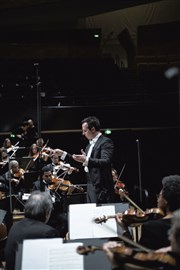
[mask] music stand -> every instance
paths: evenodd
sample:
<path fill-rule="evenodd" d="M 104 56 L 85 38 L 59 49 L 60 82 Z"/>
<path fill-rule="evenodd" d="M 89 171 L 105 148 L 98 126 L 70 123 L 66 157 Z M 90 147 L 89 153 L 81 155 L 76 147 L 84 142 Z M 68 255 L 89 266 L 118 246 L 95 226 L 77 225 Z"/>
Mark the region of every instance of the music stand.
<path fill-rule="evenodd" d="M 8 212 L 11 212 L 12 214 L 13 209 L 14 211 L 16 201 L 17 199 L 15 195 L 10 195 L 12 196 L 7 196 L 7 197 L 1 200 L 0 201 L 0 209 L 4 210 Z M 11 204 L 10 202 L 11 200 Z"/>
<path fill-rule="evenodd" d="M 32 165 L 33 161 L 33 157 L 26 156 L 21 158 L 20 167 L 25 170 L 28 170 Z"/>
<path fill-rule="evenodd" d="M 27 172 L 29 173 L 24 173 L 24 177 L 23 186 L 25 192 L 30 192 L 33 187 L 33 184 L 38 178 L 39 173 L 37 172 Z"/>

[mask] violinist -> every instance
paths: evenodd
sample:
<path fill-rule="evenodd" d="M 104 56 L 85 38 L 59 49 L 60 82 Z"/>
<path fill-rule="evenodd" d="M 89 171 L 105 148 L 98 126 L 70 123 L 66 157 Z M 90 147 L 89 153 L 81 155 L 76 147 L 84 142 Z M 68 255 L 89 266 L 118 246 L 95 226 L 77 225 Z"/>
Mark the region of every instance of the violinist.
<path fill-rule="evenodd" d="M 10 157 L 9 159 L 9 153 L 8 155 L 7 149 L 3 148 L 1 148 L 0 153 L 0 173 L 1 175 L 5 173 L 7 170 L 8 172 L 8 167 L 9 161 Z"/>
<path fill-rule="evenodd" d="M 23 191 L 24 170 L 19 167 L 19 165 L 18 161 L 14 160 L 13 160 L 9 162 L 9 169 L 6 173 L 1 176 L 0 177 L 0 181 L 3 185 L 6 196 L 14 194 L 15 195 L 20 195 Z"/>
<path fill-rule="evenodd" d="M 29 155 L 27 156 L 32 157 L 32 163 L 31 163 L 29 168 L 29 172 L 37 172 L 41 169 L 40 168 L 44 167 L 47 163 L 47 159 L 43 157 L 42 153 L 40 152 L 40 148 L 36 145 L 38 144 L 33 143 L 30 148 Z"/>
<path fill-rule="evenodd" d="M 62 168 L 63 162 L 59 160 L 59 156 L 55 154 L 54 153 L 51 157 L 51 163 L 47 164 L 47 166 L 55 177 L 59 176 L 62 172 L 61 170 Z"/>
<path fill-rule="evenodd" d="M 125 184 L 121 181 L 119 179 L 117 171 L 115 168 L 112 168 L 112 175 L 114 183 L 115 200 L 116 202 L 120 202 L 124 201 L 124 199 L 121 195 L 120 197 L 119 190 L 120 189 L 122 189 L 125 193 L 129 194 L 128 193 L 125 188 Z"/>
<path fill-rule="evenodd" d="M 162 210 L 165 214 L 163 218 L 154 220 L 149 220 L 143 223 L 141 229 L 141 236 L 139 242 L 142 245 L 147 247 L 151 249 L 158 249 L 162 247 L 168 246 L 170 243 L 168 237 L 168 232 L 170 228 L 171 223 L 172 215 L 174 211 L 180 208 L 180 175 L 170 175 L 162 178 L 162 188 L 158 196 L 157 201 L 157 207 Z M 122 216 L 120 213 L 116 213 L 116 219 L 117 223 L 121 226 L 124 231 L 128 231 L 128 226 L 122 220 Z"/>
<path fill-rule="evenodd" d="M 158 250 L 157 251 L 156 249 L 152 255 L 152 258 L 154 254 L 154 264 L 155 266 L 157 261 L 157 267 L 161 261 L 162 263 L 163 261 L 163 253 L 164 255 L 164 259 L 166 256 L 167 261 L 161 265 L 160 269 L 165 270 L 179 270 L 180 268 L 180 208 L 173 213 L 172 220 L 170 228 L 168 235 L 170 243 L 170 244 L 171 245 L 166 248 L 162 248 Z M 133 253 L 130 254 L 128 248 L 126 249 L 121 243 L 117 242 L 110 241 L 103 244 L 102 249 L 110 261 L 112 266 L 112 270 L 117 270 L 130 269 L 125 267 L 125 263 L 128 262 L 133 262 Z M 123 252 L 119 253 L 119 257 L 123 256 L 122 257 L 122 262 L 119 261 L 117 257 L 113 251 L 114 250 L 120 247 L 124 247 Z M 137 260 L 134 268 L 130 268 L 131 269 L 135 269 L 138 265 L 138 260 Z M 137 255 L 140 255 L 141 251 L 136 251 Z M 149 255 L 145 253 L 144 255 L 147 259 Z M 160 255 L 159 258 L 159 262 L 158 259 L 158 255 Z M 174 261 L 172 265 L 172 260 L 174 260 Z M 154 269 L 159 269 L 158 267 Z M 125 256 L 125 252 L 126 250 L 126 254 Z M 169 254 L 169 258 L 167 257 Z M 139 266 L 141 265 L 140 263 Z"/>
<path fill-rule="evenodd" d="M 51 170 L 46 166 L 44 166 L 41 171 L 41 173 L 40 178 L 36 181 L 34 182 L 33 187 L 33 191 L 38 190 L 44 191 L 49 194 L 50 194 L 53 200 L 53 206 L 54 208 L 52 213 L 51 214 L 48 224 L 55 228 L 59 231 L 60 236 L 63 238 L 65 237 L 68 230 L 67 214 L 64 210 L 64 198 L 62 193 L 60 189 L 56 190 L 57 189 L 50 189 L 50 184 L 51 186 L 53 182 L 53 178 Z M 43 190 L 41 190 L 41 185 L 43 188 Z"/>
<path fill-rule="evenodd" d="M 8 157 L 8 160 L 12 154 L 13 154 L 15 145 L 14 146 L 9 138 L 5 138 L 2 146 L 0 150 L 0 152 L 2 153 L 1 156 L 2 159 L 2 154 L 5 153 L 6 153 L 6 157 Z"/>
<path fill-rule="evenodd" d="M 53 176 L 58 177 L 60 177 L 62 175 L 64 176 L 65 175 L 68 180 L 69 178 L 69 177 L 72 173 L 73 171 L 77 172 L 78 170 L 79 169 L 70 166 L 70 164 L 62 162 L 61 160 L 60 162 L 59 156 L 56 154 L 52 154 L 51 159 L 51 163 L 47 164 L 47 166 L 51 171 L 53 175 Z"/>

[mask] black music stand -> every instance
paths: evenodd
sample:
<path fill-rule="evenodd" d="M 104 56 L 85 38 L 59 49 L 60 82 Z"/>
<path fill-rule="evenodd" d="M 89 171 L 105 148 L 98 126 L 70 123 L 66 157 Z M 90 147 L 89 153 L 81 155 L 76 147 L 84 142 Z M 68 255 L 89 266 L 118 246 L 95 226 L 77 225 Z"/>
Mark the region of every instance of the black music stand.
<path fill-rule="evenodd" d="M 13 211 L 16 205 L 17 199 L 15 195 L 10 195 L 12 196 L 7 196 L 7 197 L 1 200 L 0 201 L 0 209 L 4 210 L 8 212 L 11 212 L 11 210 Z M 11 199 L 11 204 L 10 202 Z"/>
<path fill-rule="evenodd" d="M 5 212 L 6 210 L 6 216 L 5 214 L 4 220 L 8 230 L 8 232 L 11 227 L 13 223 L 13 216 L 12 211 L 14 210 L 16 201 L 16 197 L 14 195 L 10 195 L 12 196 L 9 196 L 1 200 L 0 201 L 0 209 L 4 210 Z"/>
<path fill-rule="evenodd" d="M 20 166 L 22 169 L 27 170 L 32 166 L 33 161 L 33 157 L 25 156 L 23 157 L 22 157 L 20 162 Z"/>
<path fill-rule="evenodd" d="M 39 173 L 37 172 L 27 172 L 29 173 L 24 173 L 24 177 L 23 186 L 24 192 L 30 193 L 31 192 L 33 187 L 33 183 L 38 179 Z"/>

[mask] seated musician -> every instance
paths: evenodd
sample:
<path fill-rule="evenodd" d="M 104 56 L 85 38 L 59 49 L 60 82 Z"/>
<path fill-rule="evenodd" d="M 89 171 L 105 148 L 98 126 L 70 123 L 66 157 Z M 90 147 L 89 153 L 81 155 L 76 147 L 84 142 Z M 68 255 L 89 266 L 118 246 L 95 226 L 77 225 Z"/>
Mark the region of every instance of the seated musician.
<path fill-rule="evenodd" d="M 0 173 L 1 175 L 5 173 L 8 169 L 9 159 L 9 155 L 7 151 L 7 149 L 3 148 L 1 148 L 0 151 Z"/>
<path fill-rule="evenodd" d="M 119 181 L 119 177 L 116 169 L 114 168 L 112 168 L 112 174 L 114 185 L 115 198 L 115 202 L 120 202 L 124 201 L 124 197 L 120 196 L 119 191 L 119 189 L 122 189 L 128 196 L 128 193 L 125 188 L 125 184 L 120 180 Z"/>
<path fill-rule="evenodd" d="M 157 199 L 157 207 L 164 212 L 164 217 L 159 219 L 146 221 L 142 225 L 141 231 L 141 235 L 139 243 L 144 246 L 151 249 L 158 249 L 162 247 L 168 246 L 170 243 L 168 237 L 168 232 L 170 228 L 171 223 L 171 219 L 174 211 L 180 208 L 180 175 L 171 175 L 163 178 L 162 181 L 162 188 Z M 121 226 L 125 233 L 128 230 L 127 226 L 122 220 L 122 214 L 116 213 L 116 219 L 117 223 Z"/>
<path fill-rule="evenodd" d="M 51 163 L 47 164 L 47 167 L 51 170 L 52 174 L 56 177 L 56 176 L 60 176 L 62 175 L 67 177 L 67 179 L 69 179 L 69 175 L 71 175 L 73 171 L 77 171 L 79 170 L 75 168 L 70 166 L 70 164 L 67 164 L 61 161 L 60 160 L 58 155 L 56 154 L 52 154 L 51 159 Z"/>
<path fill-rule="evenodd" d="M 24 174 L 24 170 L 19 167 L 19 165 L 18 161 L 14 160 L 13 160 L 9 162 L 9 170 L 1 176 L 0 177 L 0 183 L 3 185 L 6 196 L 7 196 L 12 194 L 19 195 L 19 193 L 23 192 L 23 184 Z"/>
<path fill-rule="evenodd" d="M 15 157 L 14 151 L 13 151 L 15 146 L 14 146 L 9 138 L 5 138 L 2 146 L 0 149 L 0 156 L 2 164 L 3 165 L 7 162 L 9 162 L 10 156 L 14 154 Z"/>
<path fill-rule="evenodd" d="M 59 231 L 60 236 L 63 238 L 65 237 L 68 230 L 67 214 L 64 210 L 64 205 L 63 194 L 60 189 L 55 183 L 53 186 L 53 179 L 51 170 L 46 166 L 44 166 L 41 171 L 41 173 L 40 178 L 36 181 L 34 182 L 33 187 L 33 191 L 38 190 L 44 191 L 51 195 L 52 198 L 54 203 L 53 202 L 53 207 L 54 207 L 49 220 L 48 224 L 55 228 Z"/>
<path fill-rule="evenodd" d="M 52 200 L 49 194 L 45 192 L 36 191 L 31 193 L 31 194 L 25 205 L 25 218 L 13 224 L 9 233 L 8 236 L 5 248 L 5 252 L 6 270 L 15 270 L 15 259 L 18 243 L 22 243 L 24 239 L 50 238 L 54 238 L 59 237 L 59 232 L 47 224 L 49 218 L 53 209 L 53 205 Z"/>
<path fill-rule="evenodd" d="M 28 156 L 33 158 L 31 165 L 29 167 L 29 172 L 36 172 L 41 171 L 39 170 L 47 164 L 47 160 L 42 157 L 44 156 L 42 156 L 39 148 L 35 143 L 31 145 L 30 149 L 29 154 Z"/>
<path fill-rule="evenodd" d="M 170 245 L 169 247 L 160 249 L 155 251 L 152 255 L 152 262 L 154 257 L 154 268 L 152 269 L 173 270 L 179 270 L 180 268 L 180 209 L 179 209 L 172 213 L 173 214 L 169 231 L 168 230 Z M 103 244 L 102 249 L 107 256 L 110 261 L 112 266 L 112 270 L 140 269 L 136 267 L 139 265 L 141 267 L 143 262 L 140 260 L 135 262 L 133 259 L 135 258 L 136 254 L 142 252 L 134 249 L 134 253 L 128 255 L 128 254 L 127 250 L 125 256 L 125 248 L 122 252 L 120 248 L 119 250 L 119 254 L 117 255 L 116 256 L 114 250 L 119 247 L 122 247 L 121 243 L 110 241 Z M 129 263 L 131 262 L 135 265 L 130 268 L 126 267 L 126 263 L 130 262 Z M 144 253 L 144 254 L 147 261 L 149 253 Z M 142 269 L 146 269 L 148 268 L 139 268 Z M 155 266 L 157 262 L 157 267 L 155 267 Z M 159 263 L 162 262 L 162 265 Z M 170 255 L 170 257 L 166 256 Z M 121 261 L 121 257 L 122 255 L 122 259 Z M 162 256 L 165 255 L 164 257 Z M 119 255 L 119 260 L 118 258 Z"/>

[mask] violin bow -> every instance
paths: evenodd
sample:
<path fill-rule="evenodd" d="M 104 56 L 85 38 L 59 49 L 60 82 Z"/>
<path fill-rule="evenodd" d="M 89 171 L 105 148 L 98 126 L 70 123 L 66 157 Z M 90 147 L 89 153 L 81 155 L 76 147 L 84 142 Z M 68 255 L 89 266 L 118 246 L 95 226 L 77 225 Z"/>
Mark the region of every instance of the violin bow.
<path fill-rule="evenodd" d="M 122 193 L 125 198 L 126 199 L 136 208 L 142 213 L 144 214 L 144 211 L 131 199 L 126 195 L 122 189 L 119 189 L 119 194 L 122 195 Z"/>
<path fill-rule="evenodd" d="M 126 164 L 125 162 L 118 177 L 118 181 L 119 180 L 125 168 Z"/>

